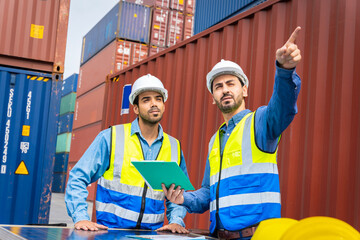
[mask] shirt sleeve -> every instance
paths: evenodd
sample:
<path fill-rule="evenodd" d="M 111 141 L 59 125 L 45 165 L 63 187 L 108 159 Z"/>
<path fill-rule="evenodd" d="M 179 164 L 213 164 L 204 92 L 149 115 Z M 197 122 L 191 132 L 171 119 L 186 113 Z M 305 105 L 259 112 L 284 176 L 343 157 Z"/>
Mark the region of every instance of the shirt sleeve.
<path fill-rule="evenodd" d="M 191 192 L 185 192 L 184 195 L 184 202 L 182 206 L 186 207 L 189 213 L 203 213 L 209 209 L 210 203 L 210 173 L 209 160 L 207 157 L 207 160 L 205 168 L 204 175 L 201 188 L 195 191 Z"/>
<path fill-rule="evenodd" d="M 273 93 L 268 105 L 258 108 L 255 115 L 255 135 L 257 144 L 262 151 L 269 152 L 274 152 L 277 147 L 279 135 L 289 126 L 297 112 L 297 99 L 300 91 L 301 83 L 300 77 L 296 73 L 295 69 L 284 69 L 279 67 L 276 61 L 276 69 Z"/>
<path fill-rule="evenodd" d="M 95 182 L 102 176 L 109 166 L 109 147 L 111 129 L 106 129 L 98 134 L 96 138 L 70 172 L 65 195 L 65 201 L 68 213 L 74 223 L 83 220 L 90 220 L 87 210 L 88 206 L 86 200 L 88 193 L 86 187 L 91 183 Z"/>
<path fill-rule="evenodd" d="M 185 227 L 185 223 L 184 223 L 183 219 L 186 215 L 187 211 L 185 207 L 169 202 L 171 201 L 166 200 L 166 204 L 167 210 L 166 212 L 167 218 L 170 224 L 173 223 L 175 223 Z M 180 167 L 186 176 L 189 178 L 187 171 L 186 163 L 184 157 L 182 150 L 181 152 L 181 156 Z"/>

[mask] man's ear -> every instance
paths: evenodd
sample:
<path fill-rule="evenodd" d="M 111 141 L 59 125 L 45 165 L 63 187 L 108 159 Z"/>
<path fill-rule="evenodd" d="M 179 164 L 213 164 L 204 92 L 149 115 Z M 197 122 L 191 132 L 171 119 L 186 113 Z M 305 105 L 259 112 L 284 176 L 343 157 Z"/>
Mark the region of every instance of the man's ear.
<path fill-rule="evenodd" d="M 248 97 L 248 88 L 245 84 L 242 88 L 243 88 L 243 97 Z"/>
<path fill-rule="evenodd" d="M 133 110 L 136 115 L 139 115 L 139 110 L 138 105 L 134 104 L 133 106 Z"/>
<path fill-rule="evenodd" d="M 212 99 L 212 104 L 216 104 L 214 97 Z"/>

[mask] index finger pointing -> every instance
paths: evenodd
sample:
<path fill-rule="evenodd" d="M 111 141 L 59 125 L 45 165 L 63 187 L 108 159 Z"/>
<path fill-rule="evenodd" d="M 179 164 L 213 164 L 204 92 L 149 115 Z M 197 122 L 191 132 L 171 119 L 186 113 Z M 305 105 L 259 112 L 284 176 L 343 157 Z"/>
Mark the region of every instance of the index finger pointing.
<path fill-rule="evenodd" d="M 291 35 L 287 42 L 287 44 L 290 43 L 295 43 L 295 41 L 298 36 L 298 34 L 301 29 L 301 28 L 302 27 L 298 26 Z"/>

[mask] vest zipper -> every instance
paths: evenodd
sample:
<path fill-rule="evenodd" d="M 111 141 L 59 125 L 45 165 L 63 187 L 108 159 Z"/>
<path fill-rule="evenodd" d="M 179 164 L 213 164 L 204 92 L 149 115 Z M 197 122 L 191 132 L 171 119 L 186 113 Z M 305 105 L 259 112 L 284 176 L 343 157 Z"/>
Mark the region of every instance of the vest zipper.
<path fill-rule="evenodd" d="M 219 212 L 219 189 L 221 177 L 222 165 L 222 163 L 223 157 L 221 153 L 221 148 L 220 150 L 220 165 L 219 176 L 218 183 L 216 191 L 216 220 L 219 219 L 220 221 Z M 219 138 L 219 143 L 220 149 L 221 147 L 220 136 Z"/>
<path fill-rule="evenodd" d="M 139 229 L 140 229 L 140 227 L 143 216 L 145 208 L 146 199 L 146 195 L 148 187 L 145 182 L 144 184 L 144 188 L 142 196 L 142 200 L 140 212 L 136 227 L 134 228 Z"/>

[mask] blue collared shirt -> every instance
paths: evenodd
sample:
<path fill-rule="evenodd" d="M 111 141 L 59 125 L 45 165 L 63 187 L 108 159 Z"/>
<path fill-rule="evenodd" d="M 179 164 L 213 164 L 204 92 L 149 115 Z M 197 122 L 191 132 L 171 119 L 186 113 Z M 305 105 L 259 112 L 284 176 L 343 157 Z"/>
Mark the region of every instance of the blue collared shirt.
<path fill-rule="evenodd" d="M 85 189 L 89 184 L 98 180 L 105 172 L 109 168 L 110 146 L 110 141 L 111 128 L 101 131 L 81 158 L 70 172 L 66 190 L 65 199 L 68 213 L 72 218 L 75 223 L 81 220 L 90 220 L 89 216 L 87 212 L 87 206 L 86 199 L 89 192 Z M 137 134 L 143 150 L 145 160 L 155 160 L 161 148 L 163 139 L 163 130 L 160 124 L 158 135 L 154 142 L 150 146 L 142 135 L 140 129 L 137 118 L 132 122 L 131 129 L 131 135 Z M 166 213 L 169 223 L 176 223 L 185 226 L 183 219 L 187 213 L 186 209 L 182 206 L 176 205 L 166 200 L 167 211 Z M 188 175 L 185 160 L 181 150 L 181 161 L 180 166 L 187 177 Z"/>
<path fill-rule="evenodd" d="M 267 106 L 263 106 L 257 109 L 255 116 L 255 140 L 258 147 L 262 150 L 268 152 L 274 152 L 277 147 L 279 137 L 284 130 L 288 127 L 297 112 L 297 107 L 296 102 L 300 90 L 301 82 L 300 78 L 296 73 L 294 68 L 289 70 L 280 68 L 276 65 L 275 81 L 273 94 Z M 206 165 L 201 188 L 193 192 L 184 192 L 184 205 L 190 213 L 202 213 L 208 210 L 210 205 L 210 173 L 209 158 L 207 157 Z M 242 119 L 245 115 L 251 112 L 250 110 L 246 109 L 233 116 L 230 120 L 227 125 L 222 126 L 220 130 L 220 135 L 221 155 L 225 145 L 235 127 Z M 219 222 L 218 228 L 222 228 L 222 224 Z"/>

